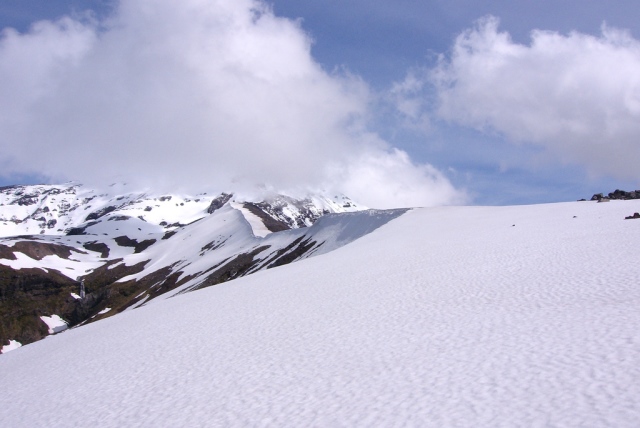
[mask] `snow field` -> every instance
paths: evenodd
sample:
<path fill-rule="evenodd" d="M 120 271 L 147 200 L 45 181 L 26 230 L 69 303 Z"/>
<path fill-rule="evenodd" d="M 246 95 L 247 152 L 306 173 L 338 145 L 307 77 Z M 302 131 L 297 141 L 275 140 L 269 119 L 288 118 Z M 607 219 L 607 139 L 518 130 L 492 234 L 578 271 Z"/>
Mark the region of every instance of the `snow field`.
<path fill-rule="evenodd" d="M 589 202 L 510 207 L 454 207 L 412 210 L 370 234 L 330 253 L 164 301 L 69 331 L 0 356 L 0 376 L 11 392 L 0 396 L 0 418 L 10 426 L 357 426 L 495 426 L 635 427 L 640 419 L 640 268 L 637 259 L 640 221 L 622 219 L 640 208 L 640 201 L 613 201 L 604 205 Z"/>
<path fill-rule="evenodd" d="M 62 319 L 59 315 L 55 314 L 51 316 L 40 316 L 40 319 L 47 325 L 49 334 L 59 333 L 67 329 L 67 322 Z"/>
<path fill-rule="evenodd" d="M 14 340 L 9 340 L 9 344 L 8 345 L 4 345 L 0 350 L 1 353 L 3 354 L 19 348 L 23 345 L 19 342 Z"/>
<path fill-rule="evenodd" d="M 87 254 L 73 253 L 69 259 L 64 259 L 54 255 L 49 255 L 44 257 L 40 260 L 33 259 L 19 251 L 14 252 L 16 260 L 0 259 L 0 264 L 8 266 L 16 270 L 27 268 L 38 268 L 43 270 L 52 269 L 57 270 L 66 276 L 74 280 L 87 272 L 104 264 L 104 261 L 99 260 L 95 253 L 87 252 Z"/>
<path fill-rule="evenodd" d="M 256 237 L 263 238 L 272 232 L 264 225 L 262 221 L 259 217 L 252 213 L 241 204 L 236 202 L 231 201 L 230 204 L 231 207 L 241 212 L 244 218 L 250 226 L 253 234 Z"/>

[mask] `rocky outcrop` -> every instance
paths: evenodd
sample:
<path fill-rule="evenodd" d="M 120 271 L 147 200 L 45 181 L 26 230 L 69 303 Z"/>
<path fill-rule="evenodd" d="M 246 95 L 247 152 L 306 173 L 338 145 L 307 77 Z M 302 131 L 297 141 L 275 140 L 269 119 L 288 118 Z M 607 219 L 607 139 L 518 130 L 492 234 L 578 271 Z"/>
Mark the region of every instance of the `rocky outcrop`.
<path fill-rule="evenodd" d="M 150 239 L 139 242 L 135 239 L 132 239 L 124 235 L 114 238 L 115 242 L 120 246 L 127 247 L 134 247 L 134 253 L 139 253 L 143 251 L 156 242 L 156 239 Z"/>
<path fill-rule="evenodd" d="M 613 192 L 609 192 L 606 196 L 602 193 L 598 193 L 593 195 L 591 199 L 592 201 L 596 201 L 600 202 L 608 200 L 625 200 L 640 199 L 640 190 L 629 191 L 629 192 L 622 190 L 617 189 Z"/>
<path fill-rule="evenodd" d="M 41 321 L 40 316 L 59 315 L 68 322 L 78 322 L 78 302 L 71 296 L 70 292 L 78 292 L 77 283 L 69 278 L 54 270 L 26 269 L 15 270 L 0 264 L 0 344 L 5 344 L 12 340 L 16 340 L 24 345 L 41 339 L 48 335 L 48 327 Z"/>
<path fill-rule="evenodd" d="M 232 198 L 233 194 L 222 193 L 222 194 L 212 200 L 208 208 L 207 209 L 207 214 L 211 214 L 222 207 L 223 206 Z"/>
<path fill-rule="evenodd" d="M 243 204 L 243 207 L 253 214 L 260 218 L 262 222 L 269 231 L 273 232 L 277 232 L 291 229 L 291 226 L 285 222 L 281 220 L 276 216 L 270 213 L 269 209 L 270 207 L 268 204 L 264 203 L 259 204 L 247 202 Z"/>

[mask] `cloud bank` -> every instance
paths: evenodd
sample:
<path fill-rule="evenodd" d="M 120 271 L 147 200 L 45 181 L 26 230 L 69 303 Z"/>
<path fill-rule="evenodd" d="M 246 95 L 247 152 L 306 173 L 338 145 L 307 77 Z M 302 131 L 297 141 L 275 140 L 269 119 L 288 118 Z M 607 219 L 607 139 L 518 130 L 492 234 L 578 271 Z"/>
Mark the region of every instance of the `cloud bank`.
<path fill-rule="evenodd" d="M 323 70 L 310 55 L 311 40 L 297 22 L 275 16 L 263 2 L 255 0 L 186 0 L 177 3 L 171 0 L 132 0 L 119 2 L 110 18 L 99 22 L 90 16 L 38 22 L 25 35 L 5 28 L 0 39 L 0 161 L 4 174 L 39 173 L 55 180 L 76 179 L 96 185 L 115 180 L 182 189 L 235 189 L 263 184 L 286 192 L 309 189 L 344 192 L 363 203 L 377 207 L 463 203 L 464 194 L 456 190 L 442 174 L 430 166 L 412 163 L 406 153 L 396 150 L 365 129 L 372 98 L 365 82 L 347 73 L 329 73 Z"/>
<path fill-rule="evenodd" d="M 640 180 L 640 43 L 627 32 L 603 26 L 601 36 L 592 36 L 574 32 L 567 35 L 546 31 L 532 31 L 530 45 L 514 43 L 508 33 L 498 31 L 498 19 L 487 17 L 457 37 L 451 55 L 440 59 L 438 66 L 431 70 L 426 80 L 435 86 L 437 97 L 436 113 L 439 117 L 458 124 L 501 134 L 511 141 L 533 143 L 545 148 L 547 153 L 564 161 L 584 164 L 592 174 L 603 174 L 625 179 Z"/>

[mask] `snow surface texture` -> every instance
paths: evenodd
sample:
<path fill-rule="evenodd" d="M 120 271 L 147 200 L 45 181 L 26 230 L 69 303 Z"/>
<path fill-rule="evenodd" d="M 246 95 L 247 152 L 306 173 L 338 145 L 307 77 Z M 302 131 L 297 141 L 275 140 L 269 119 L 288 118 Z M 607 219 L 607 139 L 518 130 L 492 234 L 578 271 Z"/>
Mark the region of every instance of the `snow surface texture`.
<path fill-rule="evenodd" d="M 640 420 L 640 269 L 637 256 L 640 221 L 622 219 L 640 208 L 640 201 L 614 201 L 604 204 L 585 202 L 513 207 L 454 207 L 412 210 L 360 239 L 330 253 L 163 301 L 60 334 L 0 356 L 0 378 L 7 387 L 0 397 L 0 421 L 11 427 L 230 426 L 492 426 L 637 427 Z"/>

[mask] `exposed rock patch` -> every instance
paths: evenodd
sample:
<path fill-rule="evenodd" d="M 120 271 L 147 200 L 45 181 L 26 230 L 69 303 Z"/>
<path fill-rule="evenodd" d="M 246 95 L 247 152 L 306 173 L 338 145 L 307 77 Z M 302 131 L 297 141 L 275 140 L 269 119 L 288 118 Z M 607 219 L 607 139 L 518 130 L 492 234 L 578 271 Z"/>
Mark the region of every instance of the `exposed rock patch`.
<path fill-rule="evenodd" d="M 99 252 L 101 253 L 101 258 L 108 258 L 110 252 L 110 248 L 104 243 L 101 243 L 96 241 L 92 241 L 84 244 L 83 245 L 84 248 L 90 251 Z"/>
<path fill-rule="evenodd" d="M 272 232 L 276 232 L 283 231 L 291 229 L 291 228 L 286 222 L 278 220 L 270 215 L 261 208 L 260 204 L 247 202 L 243 204 L 244 209 L 245 208 L 253 214 L 260 218 L 267 229 Z"/>
<path fill-rule="evenodd" d="M 207 276 L 207 278 L 195 288 L 199 289 L 214 285 L 234 279 L 243 276 L 254 268 L 260 261 L 254 257 L 269 247 L 263 246 L 256 248 L 249 252 L 237 255 L 223 265 Z"/>
<path fill-rule="evenodd" d="M 166 240 L 170 238 L 178 232 L 174 230 L 173 231 L 169 231 L 165 232 L 165 233 L 161 239 L 164 240 Z"/>
<path fill-rule="evenodd" d="M 38 317 L 58 314 L 72 324 L 78 321 L 73 314 L 78 304 L 70 295 L 71 292 L 77 292 L 77 285 L 74 281 L 54 270 L 50 269 L 46 272 L 36 268 L 15 270 L 11 268 L 0 264 L 0 321 L 0 343 L 4 343 L 11 339 L 17 340 L 23 344 L 27 344 L 41 339 L 48 335 L 48 328 Z"/>
<path fill-rule="evenodd" d="M 82 252 L 72 247 L 57 244 L 37 242 L 35 241 L 19 241 L 13 245 L 13 251 L 21 252 L 35 260 L 42 260 L 45 256 L 53 255 L 67 260 L 73 252 L 81 253 Z"/>
<path fill-rule="evenodd" d="M 232 198 L 233 194 L 222 193 L 222 194 L 212 200 L 212 201 L 207 209 L 207 213 L 211 214 L 222 207 L 223 206 Z"/>
<path fill-rule="evenodd" d="M 322 243 L 319 245 L 314 241 L 309 238 L 302 240 L 303 236 L 283 250 L 279 251 L 275 259 L 267 265 L 267 269 L 284 265 L 291 263 L 317 246 L 319 247 Z"/>
<path fill-rule="evenodd" d="M 98 223 L 97 221 L 93 221 L 91 222 L 85 224 L 85 225 L 68 229 L 66 233 L 67 236 L 80 235 L 86 235 L 86 229 Z"/>
<path fill-rule="evenodd" d="M 90 214 L 86 217 L 85 221 L 96 220 L 116 210 L 118 208 L 115 206 L 109 206 L 94 212 Z"/>
<path fill-rule="evenodd" d="M 156 242 L 156 239 L 150 239 L 139 242 L 135 239 L 132 239 L 124 235 L 114 238 L 115 242 L 120 246 L 127 247 L 134 247 L 134 253 L 139 253 L 143 251 Z"/>
<path fill-rule="evenodd" d="M 1 245 L 0 243 L 0 259 L 13 260 L 17 260 L 17 259 L 11 247 L 5 246 L 7 245 Z"/>
<path fill-rule="evenodd" d="M 616 189 L 614 192 L 609 192 L 606 196 L 602 193 L 594 194 L 591 198 L 592 201 L 598 201 L 600 202 L 608 200 L 625 200 L 640 199 L 640 190 L 636 190 L 628 192 L 623 190 Z"/>

